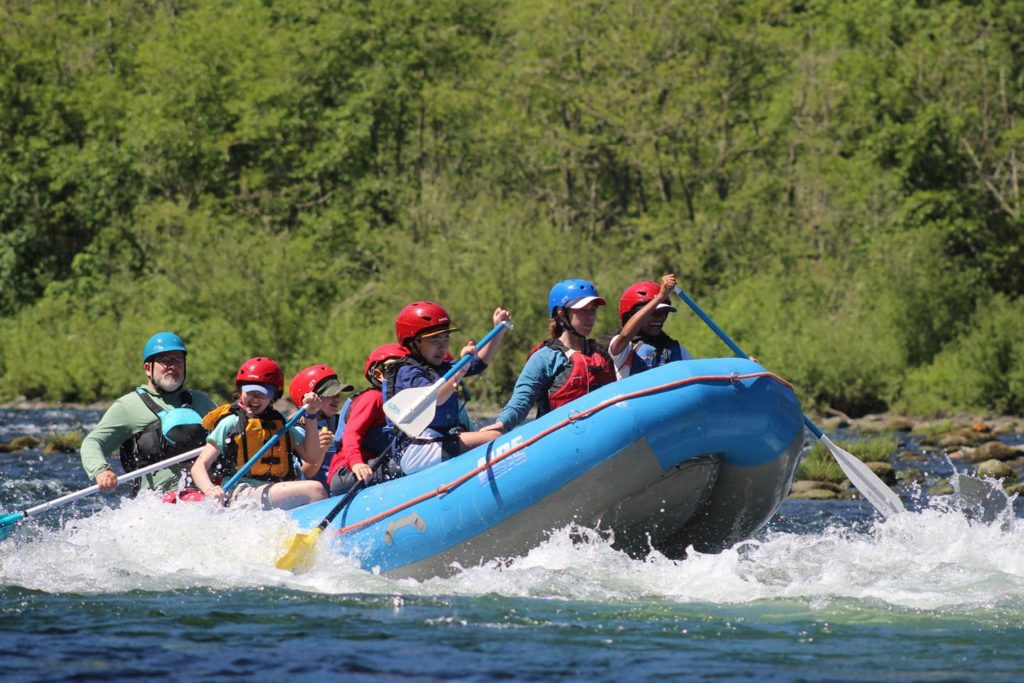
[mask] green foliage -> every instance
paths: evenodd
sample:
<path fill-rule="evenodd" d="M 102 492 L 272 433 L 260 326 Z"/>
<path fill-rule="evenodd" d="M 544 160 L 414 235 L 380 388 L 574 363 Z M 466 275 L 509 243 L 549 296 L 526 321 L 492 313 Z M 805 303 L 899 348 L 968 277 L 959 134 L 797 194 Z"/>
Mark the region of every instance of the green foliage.
<path fill-rule="evenodd" d="M 803 458 L 798 467 L 796 477 L 800 479 L 819 481 L 842 482 L 847 477 L 824 444 L 818 442 Z M 878 435 L 867 439 L 845 440 L 834 440 L 835 444 L 865 462 L 887 462 L 896 448 L 891 435 Z"/>
<path fill-rule="evenodd" d="M 1000 295 L 980 304 L 966 332 L 957 338 L 928 365 L 916 369 L 909 374 L 901 406 L 907 410 L 922 414 L 940 413 L 954 406 L 983 410 L 1018 413 L 1024 408 L 1024 299 L 1010 300 Z"/>
<path fill-rule="evenodd" d="M 617 330 L 614 301 L 627 284 L 671 271 L 745 349 L 794 383 L 804 401 L 856 414 L 893 405 L 924 412 L 961 408 L 1024 411 L 1018 323 L 1024 283 L 1020 178 L 1024 170 L 1024 2 L 694 2 L 387 0 L 148 2 L 113 0 L 101 4 L 0 2 L 0 334 L 0 395 L 78 401 L 113 397 L 141 381 L 137 347 L 155 330 L 174 328 L 189 342 L 189 383 L 225 397 L 238 364 L 254 353 L 276 357 L 289 374 L 312 362 L 328 362 L 358 385 L 366 352 L 392 337 L 393 315 L 410 300 L 432 298 L 446 305 L 469 339 L 486 333 L 495 306 L 510 308 L 517 326 L 493 367 L 470 388 L 487 405 L 502 403 L 529 349 L 545 334 L 547 290 L 569 275 L 591 278 L 612 304 L 599 316 L 598 333 Z M 681 310 L 667 328 L 699 356 L 729 353 L 699 320 Z"/>
<path fill-rule="evenodd" d="M 824 447 L 820 449 L 816 446 L 812 451 L 804 456 L 797 467 L 796 480 L 824 481 L 839 483 L 846 479 L 845 474 L 833 458 Z"/>
<path fill-rule="evenodd" d="M 57 432 L 51 433 L 46 436 L 46 443 L 43 449 L 43 453 L 73 453 L 77 452 L 81 445 L 84 436 L 82 432 L 78 430 L 72 430 L 65 432 Z"/>
<path fill-rule="evenodd" d="M 865 462 L 888 462 L 895 450 L 895 443 L 892 434 L 880 434 L 869 438 L 849 440 L 840 440 L 835 442 L 843 448 Z"/>

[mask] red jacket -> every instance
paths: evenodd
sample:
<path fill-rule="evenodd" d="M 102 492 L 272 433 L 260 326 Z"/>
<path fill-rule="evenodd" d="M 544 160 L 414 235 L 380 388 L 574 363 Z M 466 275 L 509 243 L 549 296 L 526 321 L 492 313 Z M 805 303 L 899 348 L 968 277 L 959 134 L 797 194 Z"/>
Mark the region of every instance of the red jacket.
<path fill-rule="evenodd" d="M 335 473 L 345 465 L 350 471 L 355 464 L 364 463 L 379 454 L 364 443 L 369 433 L 386 425 L 386 418 L 383 408 L 383 401 L 381 391 L 376 389 L 369 389 L 356 396 L 350 405 L 342 435 L 341 447 L 334 455 L 330 463 L 327 481 L 331 481 Z"/>

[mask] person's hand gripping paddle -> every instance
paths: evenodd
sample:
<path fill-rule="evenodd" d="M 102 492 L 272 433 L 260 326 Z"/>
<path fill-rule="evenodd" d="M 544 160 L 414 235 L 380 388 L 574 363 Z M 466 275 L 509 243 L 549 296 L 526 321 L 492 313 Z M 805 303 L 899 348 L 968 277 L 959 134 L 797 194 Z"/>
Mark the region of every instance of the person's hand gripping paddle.
<path fill-rule="evenodd" d="M 445 383 L 449 381 L 472 360 L 472 355 L 467 354 L 461 357 L 444 376 L 428 387 L 416 387 L 405 389 L 394 396 L 384 404 L 384 412 L 393 423 L 406 434 L 413 437 L 419 436 L 431 423 L 435 415 L 437 398 Z M 482 349 L 504 328 L 513 329 L 510 322 L 504 321 L 499 323 L 482 339 L 477 348 Z"/>
<path fill-rule="evenodd" d="M 97 493 L 101 490 L 99 485 L 92 486 L 63 496 L 48 502 L 17 512 L 0 515 L 0 540 L 5 539 L 16 523 L 29 516 L 38 514 L 64 505 L 84 497 Z M 201 447 L 176 455 L 164 460 L 117 476 L 117 485 L 137 479 L 162 469 L 193 459 L 198 456 L 203 447 Z"/>

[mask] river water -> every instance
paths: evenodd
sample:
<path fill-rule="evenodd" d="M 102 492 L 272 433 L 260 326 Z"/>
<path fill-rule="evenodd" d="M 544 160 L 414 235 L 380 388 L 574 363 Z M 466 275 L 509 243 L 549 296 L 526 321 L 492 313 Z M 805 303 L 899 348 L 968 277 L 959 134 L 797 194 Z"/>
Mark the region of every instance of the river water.
<path fill-rule="evenodd" d="M 391 579 L 361 570 L 354 562 L 322 553 L 310 572 L 298 575 L 274 569 L 273 563 L 295 531 L 282 512 L 257 513 L 198 505 L 165 505 L 152 495 L 131 500 L 96 496 L 22 521 L 0 545 L 0 681 L 211 680 L 225 679 L 306 681 L 339 680 L 597 680 L 1018 681 L 1024 669 L 1024 512 L 1019 504 L 991 526 L 973 522 L 941 500 L 904 499 L 915 511 L 882 521 L 865 502 L 788 501 L 758 537 L 718 555 L 695 555 L 680 563 L 657 556 L 635 561 L 613 550 L 607 540 L 589 530 L 561 529 L 525 557 L 464 570 L 451 577 L 424 581 Z M 37 450 L 0 455 L 0 513 L 21 510 L 89 485 L 75 455 L 43 455 Z M 0 410 L 0 438 L 90 428 L 100 417 L 96 410 Z"/>

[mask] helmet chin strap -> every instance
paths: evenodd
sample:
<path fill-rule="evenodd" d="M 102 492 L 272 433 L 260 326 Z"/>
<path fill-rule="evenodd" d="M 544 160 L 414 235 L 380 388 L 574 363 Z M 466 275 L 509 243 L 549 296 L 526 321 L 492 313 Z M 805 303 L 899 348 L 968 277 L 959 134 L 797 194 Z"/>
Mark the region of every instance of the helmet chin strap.
<path fill-rule="evenodd" d="M 564 307 L 559 309 L 561 313 L 560 321 L 569 332 L 574 335 L 583 339 L 587 338 L 578 332 L 571 324 L 569 315 Z"/>

